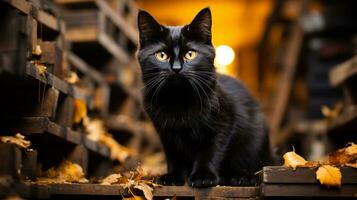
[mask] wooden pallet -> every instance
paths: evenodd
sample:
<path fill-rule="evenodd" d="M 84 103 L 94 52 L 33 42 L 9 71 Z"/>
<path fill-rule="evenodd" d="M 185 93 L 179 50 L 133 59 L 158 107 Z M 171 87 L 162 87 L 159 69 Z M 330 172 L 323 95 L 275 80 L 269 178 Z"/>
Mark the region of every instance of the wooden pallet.
<path fill-rule="evenodd" d="M 352 168 L 341 168 L 342 176 L 342 188 L 327 188 L 320 185 L 316 179 L 315 173 L 317 169 L 305 168 L 298 168 L 295 170 L 288 168 L 280 166 L 270 166 L 268 167 L 264 167 L 262 173 L 262 196 L 267 197 L 283 198 L 290 197 L 299 197 L 322 198 L 331 197 L 337 198 L 354 197 L 356 193 L 357 189 L 357 170 Z"/>
<path fill-rule="evenodd" d="M 64 77 L 65 66 L 63 64 L 64 56 L 63 52 L 66 48 L 64 40 L 64 35 L 65 27 L 64 22 L 47 13 L 36 7 L 29 2 L 24 0 L 10 0 L 6 1 L 2 1 L 2 12 L 5 13 L 2 19 L 4 24 L 3 29 L 7 31 L 1 31 L 0 50 L 3 58 L 1 59 L 0 68 L 4 68 L 10 71 L 21 73 L 25 71 L 26 61 L 31 60 L 37 63 L 43 64 L 47 67 L 47 71 L 59 77 Z M 34 54 L 39 45 L 43 53 L 39 56 Z"/>
<path fill-rule="evenodd" d="M 79 79 L 78 83 L 73 84 L 81 88 L 83 88 L 87 93 L 92 94 L 93 98 L 93 103 L 92 110 L 96 110 L 102 116 L 106 116 L 109 111 L 108 111 L 110 95 L 110 89 L 108 84 L 101 73 L 99 72 L 79 57 L 71 52 L 68 52 L 68 62 L 70 66 L 70 70 L 78 75 Z"/>
<path fill-rule="evenodd" d="M 122 187 L 113 185 L 85 184 L 56 184 L 50 185 L 28 184 L 19 184 L 15 186 L 17 190 L 21 191 L 20 195 L 26 198 L 47 199 L 54 197 L 60 197 L 64 198 L 72 196 L 76 196 L 78 198 L 94 198 L 105 197 L 109 199 L 112 198 L 120 199 L 124 196 L 129 196 L 128 191 Z M 183 198 L 198 199 L 259 199 L 259 187 L 216 187 L 205 189 L 195 189 L 185 186 L 166 186 L 164 187 L 160 187 L 154 188 L 153 194 L 155 199 L 162 198 L 171 198 L 175 197 L 179 199 Z M 142 193 L 135 191 L 136 194 L 142 196 Z"/>
<path fill-rule="evenodd" d="M 96 55 L 92 53 L 100 53 L 105 57 L 110 58 L 109 55 L 113 56 L 122 63 L 126 63 L 129 62 L 134 53 L 138 38 L 137 32 L 133 26 L 127 23 L 123 17 L 119 15 L 104 1 L 97 1 L 93 0 L 84 2 L 91 4 L 96 9 L 74 10 L 68 10 L 64 11 L 62 16 L 67 23 L 67 27 L 66 38 L 73 43 L 72 47 L 75 53 L 80 55 L 87 60 L 93 60 L 89 54 Z M 103 62 L 93 61 L 92 65 L 98 68 L 103 68 L 103 66 L 98 66 Z M 54 2 L 64 5 L 68 3 L 58 0 Z M 88 47 L 93 49 L 90 53 Z M 106 51 L 106 56 L 103 55 Z"/>

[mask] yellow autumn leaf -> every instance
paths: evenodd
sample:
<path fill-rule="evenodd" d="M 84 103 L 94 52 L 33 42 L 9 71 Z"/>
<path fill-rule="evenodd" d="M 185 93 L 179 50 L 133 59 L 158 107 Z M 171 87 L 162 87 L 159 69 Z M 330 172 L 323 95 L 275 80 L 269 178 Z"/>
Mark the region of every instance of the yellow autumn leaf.
<path fill-rule="evenodd" d="M 136 196 L 135 195 L 131 197 L 127 197 L 125 198 L 124 196 L 123 200 L 145 200 L 145 198 L 144 197 Z"/>
<path fill-rule="evenodd" d="M 43 53 L 42 52 L 40 45 L 36 45 L 35 50 L 32 51 L 32 54 L 38 56 L 39 56 Z"/>
<path fill-rule="evenodd" d="M 357 154 L 357 145 L 353 143 L 351 143 L 350 146 L 346 147 L 345 152 L 346 154 L 352 156 L 356 156 Z"/>
<path fill-rule="evenodd" d="M 24 136 L 19 133 L 18 133 L 14 136 L 0 136 L 0 141 L 4 143 L 7 143 L 14 144 L 21 148 L 28 149 L 31 144 L 31 142 L 25 139 L 25 136 Z"/>
<path fill-rule="evenodd" d="M 341 186 L 341 182 L 342 176 L 340 170 L 336 167 L 334 167 L 330 165 L 324 165 L 320 167 L 319 167 L 317 171 L 316 172 L 316 177 L 319 182 L 323 185 L 330 187 L 339 187 Z"/>
<path fill-rule="evenodd" d="M 75 124 L 76 122 L 76 124 L 81 122 L 83 118 L 84 119 L 87 115 L 87 108 L 85 102 L 81 100 L 77 99 L 75 99 L 74 102 L 74 109 L 73 120 Z"/>
<path fill-rule="evenodd" d="M 35 63 L 35 66 L 39 75 L 41 76 L 45 76 L 45 75 L 47 72 L 47 67 L 45 65 L 37 63 Z"/>
<path fill-rule="evenodd" d="M 304 166 L 307 162 L 304 158 L 294 152 L 295 151 L 292 151 L 285 153 L 283 157 L 284 159 L 284 166 L 288 167 L 292 167 L 294 170 L 299 166 Z"/>
<path fill-rule="evenodd" d="M 68 83 L 72 84 L 76 84 L 80 80 L 77 74 L 78 73 L 72 72 L 71 72 L 64 78 Z"/>
<path fill-rule="evenodd" d="M 69 182 L 74 183 L 72 182 L 79 183 L 85 183 L 89 181 L 85 178 L 85 175 L 81 166 L 75 163 L 65 160 L 59 166 L 53 167 L 44 172 L 42 177 L 38 178 L 36 182 L 45 183 L 67 183 Z"/>

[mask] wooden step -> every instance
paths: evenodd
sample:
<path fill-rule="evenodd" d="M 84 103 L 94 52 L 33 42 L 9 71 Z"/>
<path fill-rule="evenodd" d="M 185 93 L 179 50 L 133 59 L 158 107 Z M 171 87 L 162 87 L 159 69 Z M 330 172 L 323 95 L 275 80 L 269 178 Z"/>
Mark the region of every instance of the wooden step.
<path fill-rule="evenodd" d="M 20 191 L 20 196 L 27 198 L 44 198 L 42 199 L 50 198 L 57 195 L 66 196 L 77 196 L 75 197 L 85 196 L 93 198 L 104 196 L 108 197 L 113 196 L 120 198 L 129 194 L 123 187 L 116 185 L 85 184 L 52 184 L 46 185 L 32 184 L 26 183 L 28 184 L 19 184 L 15 187 Z M 203 189 L 192 188 L 187 186 L 165 186 L 163 187 L 155 187 L 153 193 L 154 197 L 177 197 L 193 197 L 199 199 L 209 199 L 213 198 L 226 199 L 234 198 L 247 199 L 251 199 L 259 197 L 259 187 L 215 187 Z"/>
<path fill-rule="evenodd" d="M 354 197 L 356 193 L 357 189 L 357 169 L 341 167 L 342 179 L 342 184 L 341 188 L 329 188 L 321 186 L 316 177 L 315 173 L 317 169 L 311 168 L 298 168 L 295 170 L 282 166 L 267 166 L 263 168 L 261 174 L 263 182 L 261 187 L 262 191 L 262 196 L 267 197 L 326 197 L 342 198 L 343 197 Z"/>
<path fill-rule="evenodd" d="M 63 141 L 64 143 L 78 145 L 82 144 L 91 151 L 109 159 L 110 159 L 110 149 L 104 145 L 100 143 L 91 140 L 86 137 L 84 133 L 77 132 L 72 130 L 72 129 L 61 126 L 52 121 L 48 118 L 44 117 L 25 117 L 21 118 L 0 118 L 0 129 L 2 134 L 7 133 L 13 133 L 18 132 L 25 135 L 30 136 L 38 136 L 44 134 L 48 134 L 57 138 L 58 139 Z"/>
<path fill-rule="evenodd" d="M 334 86 L 339 86 L 343 84 L 346 80 L 354 76 L 357 76 L 357 56 L 355 56 L 350 59 L 336 66 L 330 71 L 329 75 L 330 83 Z"/>

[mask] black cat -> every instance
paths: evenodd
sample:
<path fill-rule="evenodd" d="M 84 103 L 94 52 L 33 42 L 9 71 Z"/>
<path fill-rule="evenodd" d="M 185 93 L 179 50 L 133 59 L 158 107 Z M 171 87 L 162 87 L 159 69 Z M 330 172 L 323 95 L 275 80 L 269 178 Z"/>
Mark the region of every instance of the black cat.
<path fill-rule="evenodd" d="M 159 178 L 158 182 L 165 185 L 184 185 L 187 176 L 189 185 L 196 187 L 207 187 L 219 184 L 226 185 L 249 185 L 255 183 L 254 173 L 270 162 L 271 158 L 267 128 L 262 113 L 258 104 L 251 96 L 246 89 L 238 80 L 216 73 L 213 62 L 215 55 L 211 40 L 211 13 L 208 7 L 199 12 L 189 25 L 172 27 L 160 25 L 150 14 L 144 11 L 139 11 L 138 18 L 138 26 L 140 34 L 140 46 L 138 57 L 141 67 L 145 86 L 144 93 L 144 105 L 147 112 L 158 132 L 165 151 L 168 167 L 168 173 Z"/>

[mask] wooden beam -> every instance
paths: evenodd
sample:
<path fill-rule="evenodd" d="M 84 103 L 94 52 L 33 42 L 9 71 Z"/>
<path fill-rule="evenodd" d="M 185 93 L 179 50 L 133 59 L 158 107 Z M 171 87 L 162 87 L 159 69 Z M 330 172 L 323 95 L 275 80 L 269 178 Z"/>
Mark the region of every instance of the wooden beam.
<path fill-rule="evenodd" d="M 329 73 L 329 79 L 331 84 L 336 87 L 337 86 L 341 85 L 343 83 L 348 79 L 353 76 L 357 76 L 357 55 L 350 59 L 334 67 Z"/>

